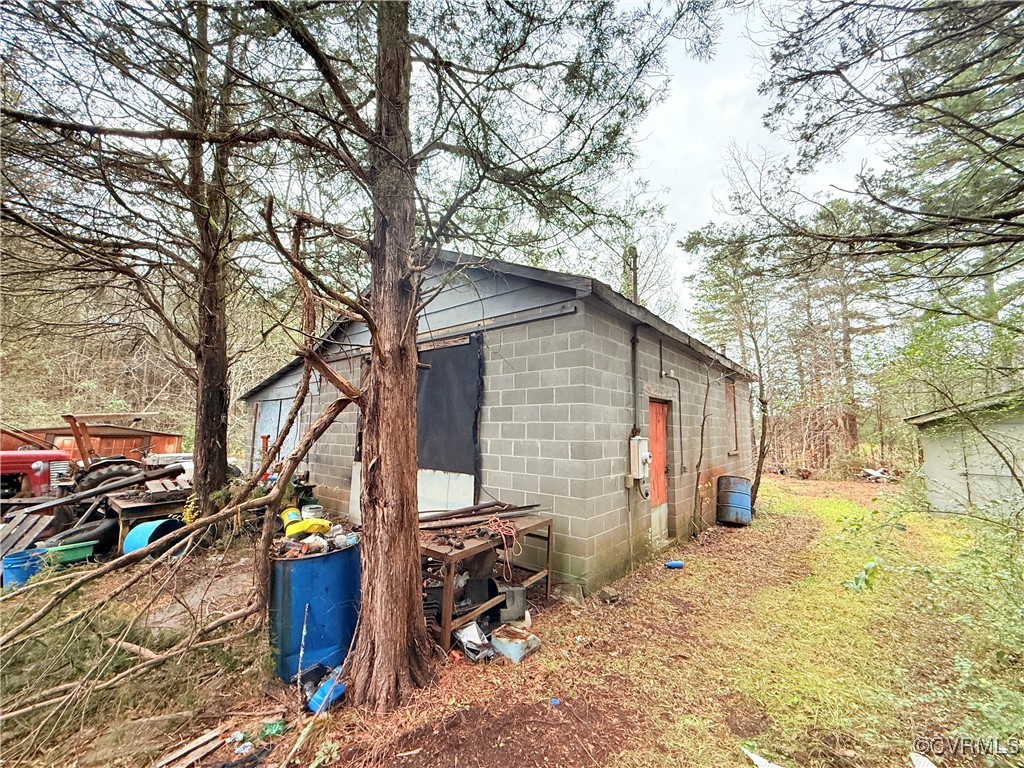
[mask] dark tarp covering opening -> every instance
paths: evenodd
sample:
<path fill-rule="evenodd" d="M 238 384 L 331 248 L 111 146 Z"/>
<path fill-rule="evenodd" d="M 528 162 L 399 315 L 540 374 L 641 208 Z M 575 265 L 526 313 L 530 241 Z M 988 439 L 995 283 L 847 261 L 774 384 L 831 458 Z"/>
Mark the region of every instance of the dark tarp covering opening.
<path fill-rule="evenodd" d="M 482 337 L 478 334 L 470 337 L 469 343 L 420 352 L 419 360 L 431 368 L 419 368 L 418 375 L 417 415 L 418 422 L 417 437 L 418 465 L 420 469 L 430 469 L 476 475 L 478 453 L 478 420 L 482 389 Z"/>
<path fill-rule="evenodd" d="M 469 337 L 469 343 L 419 352 L 419 361 L 431 367 L 418 369 L 417 392 L 417 448 L 419 468 L 475 475 L 478 462 L 478 421 L 482 390 L 482 337 L 478 334 Z M 362 461 L 362 415 L 358 419 L 354 461 Z"/>

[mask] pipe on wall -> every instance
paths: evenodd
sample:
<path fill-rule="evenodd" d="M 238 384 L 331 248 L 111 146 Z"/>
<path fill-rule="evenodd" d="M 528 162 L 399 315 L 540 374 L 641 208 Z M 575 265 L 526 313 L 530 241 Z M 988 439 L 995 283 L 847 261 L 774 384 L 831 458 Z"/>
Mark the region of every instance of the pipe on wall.
<path fill-rule="evenodd" d="M 678 425 L 679 445 L 679 454 L 680 472 L 685 472 L 686 468 L 683 449 L 683 422 L 682 413 L 683 409 L 681 380 L 674 375 L 674 369 L 669 370 L 667 374 L 664 368 L 663 351 L 663 341 L 659 338 L 659 373 L 662 378 L 668 378 L 672 380 L 676 383 L 677 391 L 677 405 L 676 412 Z"/>
<path fill-rule="evenodd" d="M 685 472 L 686 468 L 683 451 L 683 423 L 682 412 L 683 408 L 682 399 L 682 389 L 681 380 L 674 375 L 674 369 L 666 373 L 662 371 L 662 375 L 666 378 L 673 380 L 676 384 L 678 396 L 677 416 L 680 448 L 679 454 L 680 458 L 680 472 Z"/>
<path fill-rule="evenodd" d="M 631 380 L 633 400 L 633 423 L 630 438 L 637 436 L 641 433 L 639 423 L 640 396 L 638 351 L 639 341 L 639 324 L 633 324 L 631 328 Z M 634 502 L 633 495 L 636 491 L 636 480 L 631 485 L 627 485 L 626 490 L 627 502 L 626 506 L 628 531 L 630 572 L 632 572 L 634 565 L 633 518 L 633 506 Z M 629 444 L 627 440 L 627 459 L 629 455 Z"/>
<path fill-rule="evenodd" d="M 634 437 L 640 434 L 639 420 L 640 400 L 639 371 L 638 351 L 639 341 L 639 324 L 633 324 L 631 338 L 631 363 L 633 406 L 633 427 L 630 437 Z"/>

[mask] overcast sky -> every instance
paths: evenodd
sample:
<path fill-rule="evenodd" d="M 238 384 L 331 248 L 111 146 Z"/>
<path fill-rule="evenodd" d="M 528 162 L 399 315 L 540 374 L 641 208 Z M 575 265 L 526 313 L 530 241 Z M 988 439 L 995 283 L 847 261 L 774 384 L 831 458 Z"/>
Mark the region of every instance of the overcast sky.
<path fill-rule="evenodd" d="M 725 173 L 728 149 L 733 144 L 756 155 L 767 149 L 774 153 L 792 153 L 787 143 L 764 128 L 761 117 L 771 104 L 756 92 L 764 69 L 759 57 L 760 50 L 747 31 L 747 17 L 738 14 L 723 17 L 723 29 L 712 61 L 698 61 L 688 55 L 682 42 L 675 42 L 669 51 L 670 94 L 663 103 L 655 107 L 639 131 L 640 161 L 634 170 L 652 183 L 652 188 L 668 188 L 660 197 L 667 205 L 667 219 L 676 224 L 674 241 L 711 220 L 725 221 L 728 217 L 722 211 L 730 192 Z M 804 189 L 810 194 L 833 185 L 851 189 L 854 176 L 871 152 L 862 141 L 848 147 L 843 160 L 826 167 L 806 179 Z M 686 292 L 682 276 L 693 271 L 690 256 L 672 246 L 680 292 Z M 686 317 L 677 317 L 675 321 L 688 326 Z M 751 18 L 751 27 L 758 28 L 756 16 Z"/>

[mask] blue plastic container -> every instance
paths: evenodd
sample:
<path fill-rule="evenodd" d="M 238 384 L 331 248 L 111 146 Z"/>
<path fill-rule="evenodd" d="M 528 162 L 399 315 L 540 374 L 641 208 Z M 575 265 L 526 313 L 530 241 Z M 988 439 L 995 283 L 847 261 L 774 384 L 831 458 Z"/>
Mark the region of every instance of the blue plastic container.
<path fill-rule="evenodd" d="M 306 634 L 302 655 L 303 669 L 319 664 L 334 668 L 344 662 L 355 630 L 360 600 L 360 566 L 359 545 L 327 553 L 300 558 L 276 560 L 272 563 L 269 607 L 271 640 L 275 653 L 277 676 L 289 683 L 298 675 L 304 622 Z"/>
<path fill-rule="evenodd" d="M 168 518 L 140 523 L 132 527 L 125 538 L 123 548 L 125 554 L 141 549 L 186 525 L 181 519 Z"/>
<path fill-rule="evenodd" d="M 2 578 L 4 587 L 13 587 L 25 584 L 29 579 L 43 568 L 46 549 L 42 548 L 33 548 L 4 556 L 2 560 Z"/>
<path fill-rule="evenodd" d="M 316 691 L 307 704 L 309 711 L 317 714 L 329 708 L 341 698 L 345 691 L 345 684 L 340 680 L 341 668 L 340 666 L 333 670 L 321 683 Z"/>
<path fill-rule="evenodd" d="M 718 478 L 717 519 L 719 523 L 734 525 L 749 525 L 751 521 L 751 481 L 745 477 L 723 475 Z"/>

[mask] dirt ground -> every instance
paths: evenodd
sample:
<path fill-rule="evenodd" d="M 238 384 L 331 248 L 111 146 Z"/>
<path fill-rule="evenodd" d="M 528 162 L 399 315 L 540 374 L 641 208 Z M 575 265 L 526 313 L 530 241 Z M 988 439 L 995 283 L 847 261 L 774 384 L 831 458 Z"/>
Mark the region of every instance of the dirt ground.
<path fill-rule="evenodd" d="M 212 727 L 256 733 L 262 720 L 284 717 L 289 732 L 266 741 L 271 750 L 261 757 L 264 768 L 280 768 L 299 739 L 292 766 L 397 766 L 401 768 L 490 768 L 626 766 L 678 766 L 682 768 L 737 768 L 750 765 L 739 747 L 752 749 L 788 768 L 887 768 L 906 765 L 912 734 L 940 730 L 956 722 L 957 711 L 905 703 L 912 697 L 949 683 L 948 670 L 959 641 L 957 632 L 924 615 L 900 613 L 915 582 L 891 580 L 868 596 L 853 595 L 839 585 L 872 551 L 838 534 L 848 516 L 869 511 L 885 488 L 862 482 L 830 483 L 772 477 L 765 492 L 769 502 L 750 528 L 713 527 L 682 547 L 671 548 L 614 585 L 621 599 L 609 605 L 592 596 L 581 604 L 532 601 L 533 630 L 543 643 L 539 651 L 516 666 L 500 658 L 490 663 L 445 662 L 434 686 L 416 693 L 407 705 L 387 716 L 341 707 L 314 721 L 301 708 L 295 692 L 276 682 L 257 683 L 234 696 L 223 686 L 181 717 L 138 718 L 150 749 L 132 757 L 132 721 L 122 722 L 81 750 L 78 766 L 154 764 L 154 759 Z M 159 605 L 160 622 L 174 625 L 191 616 L 192 605 Z M 203 760 L 205 768 L 225 767 L 238 758 L 227 745 Z M 239 563 L 215 563 L 203 567 L 233 578 L 246 571 Z M 928 521 L 907 531 L 906 542 L 929 542 Z M 193 593 L 210 595 L 207 581 L 190 574 Z M 683 558 L 683 571 L 665 569 L 664 560 Z M 939 761 L 941 768 L 975 763 Z"/>
<path fill-rule="evenodd" d="M 737 749 L 773 732 L 773 716 L 752 694 L 733 683 L 722 662 L 733 651 L 720 637 L 722 628 L 742 627 L 763 612 L 762 595 L 800 583 L 812 573 L 821 519 L 803 510 L 796 514 L 764 514 L 749 528 L 712 527 L 687 545 L 667 552 L 614 585 L 622 597 L 612 605 L 593 597 L 581 604 L 533 605 L 534 631 L 542 640 L 542 650 L 519 665 L 450 663 L 440 669 L 436 687 L 418 693 L 408 706 L 384 718 L 346 709 L 337 710 L 316 728 L 299 754 L 305 766 L 320 758 L 333 758 L 325 765 L 479 768 L 618 765 L 738 766 L 750 764 Z M 774 482 L 802 504 L 828 499 L 870 506 L 881 488 L 868 483 L 819 483 L 776 478 Z M 823 730 L 813 733 L 807 749 L 786 765 L 860 765 L 849 760 L 857 745 L 847 734 Z M 682 572 L 664 569 L 663 561 L 681 556 L 687 564 Z M 265 764 L 272 766 L 285 755 L 276 749 Z"/>

